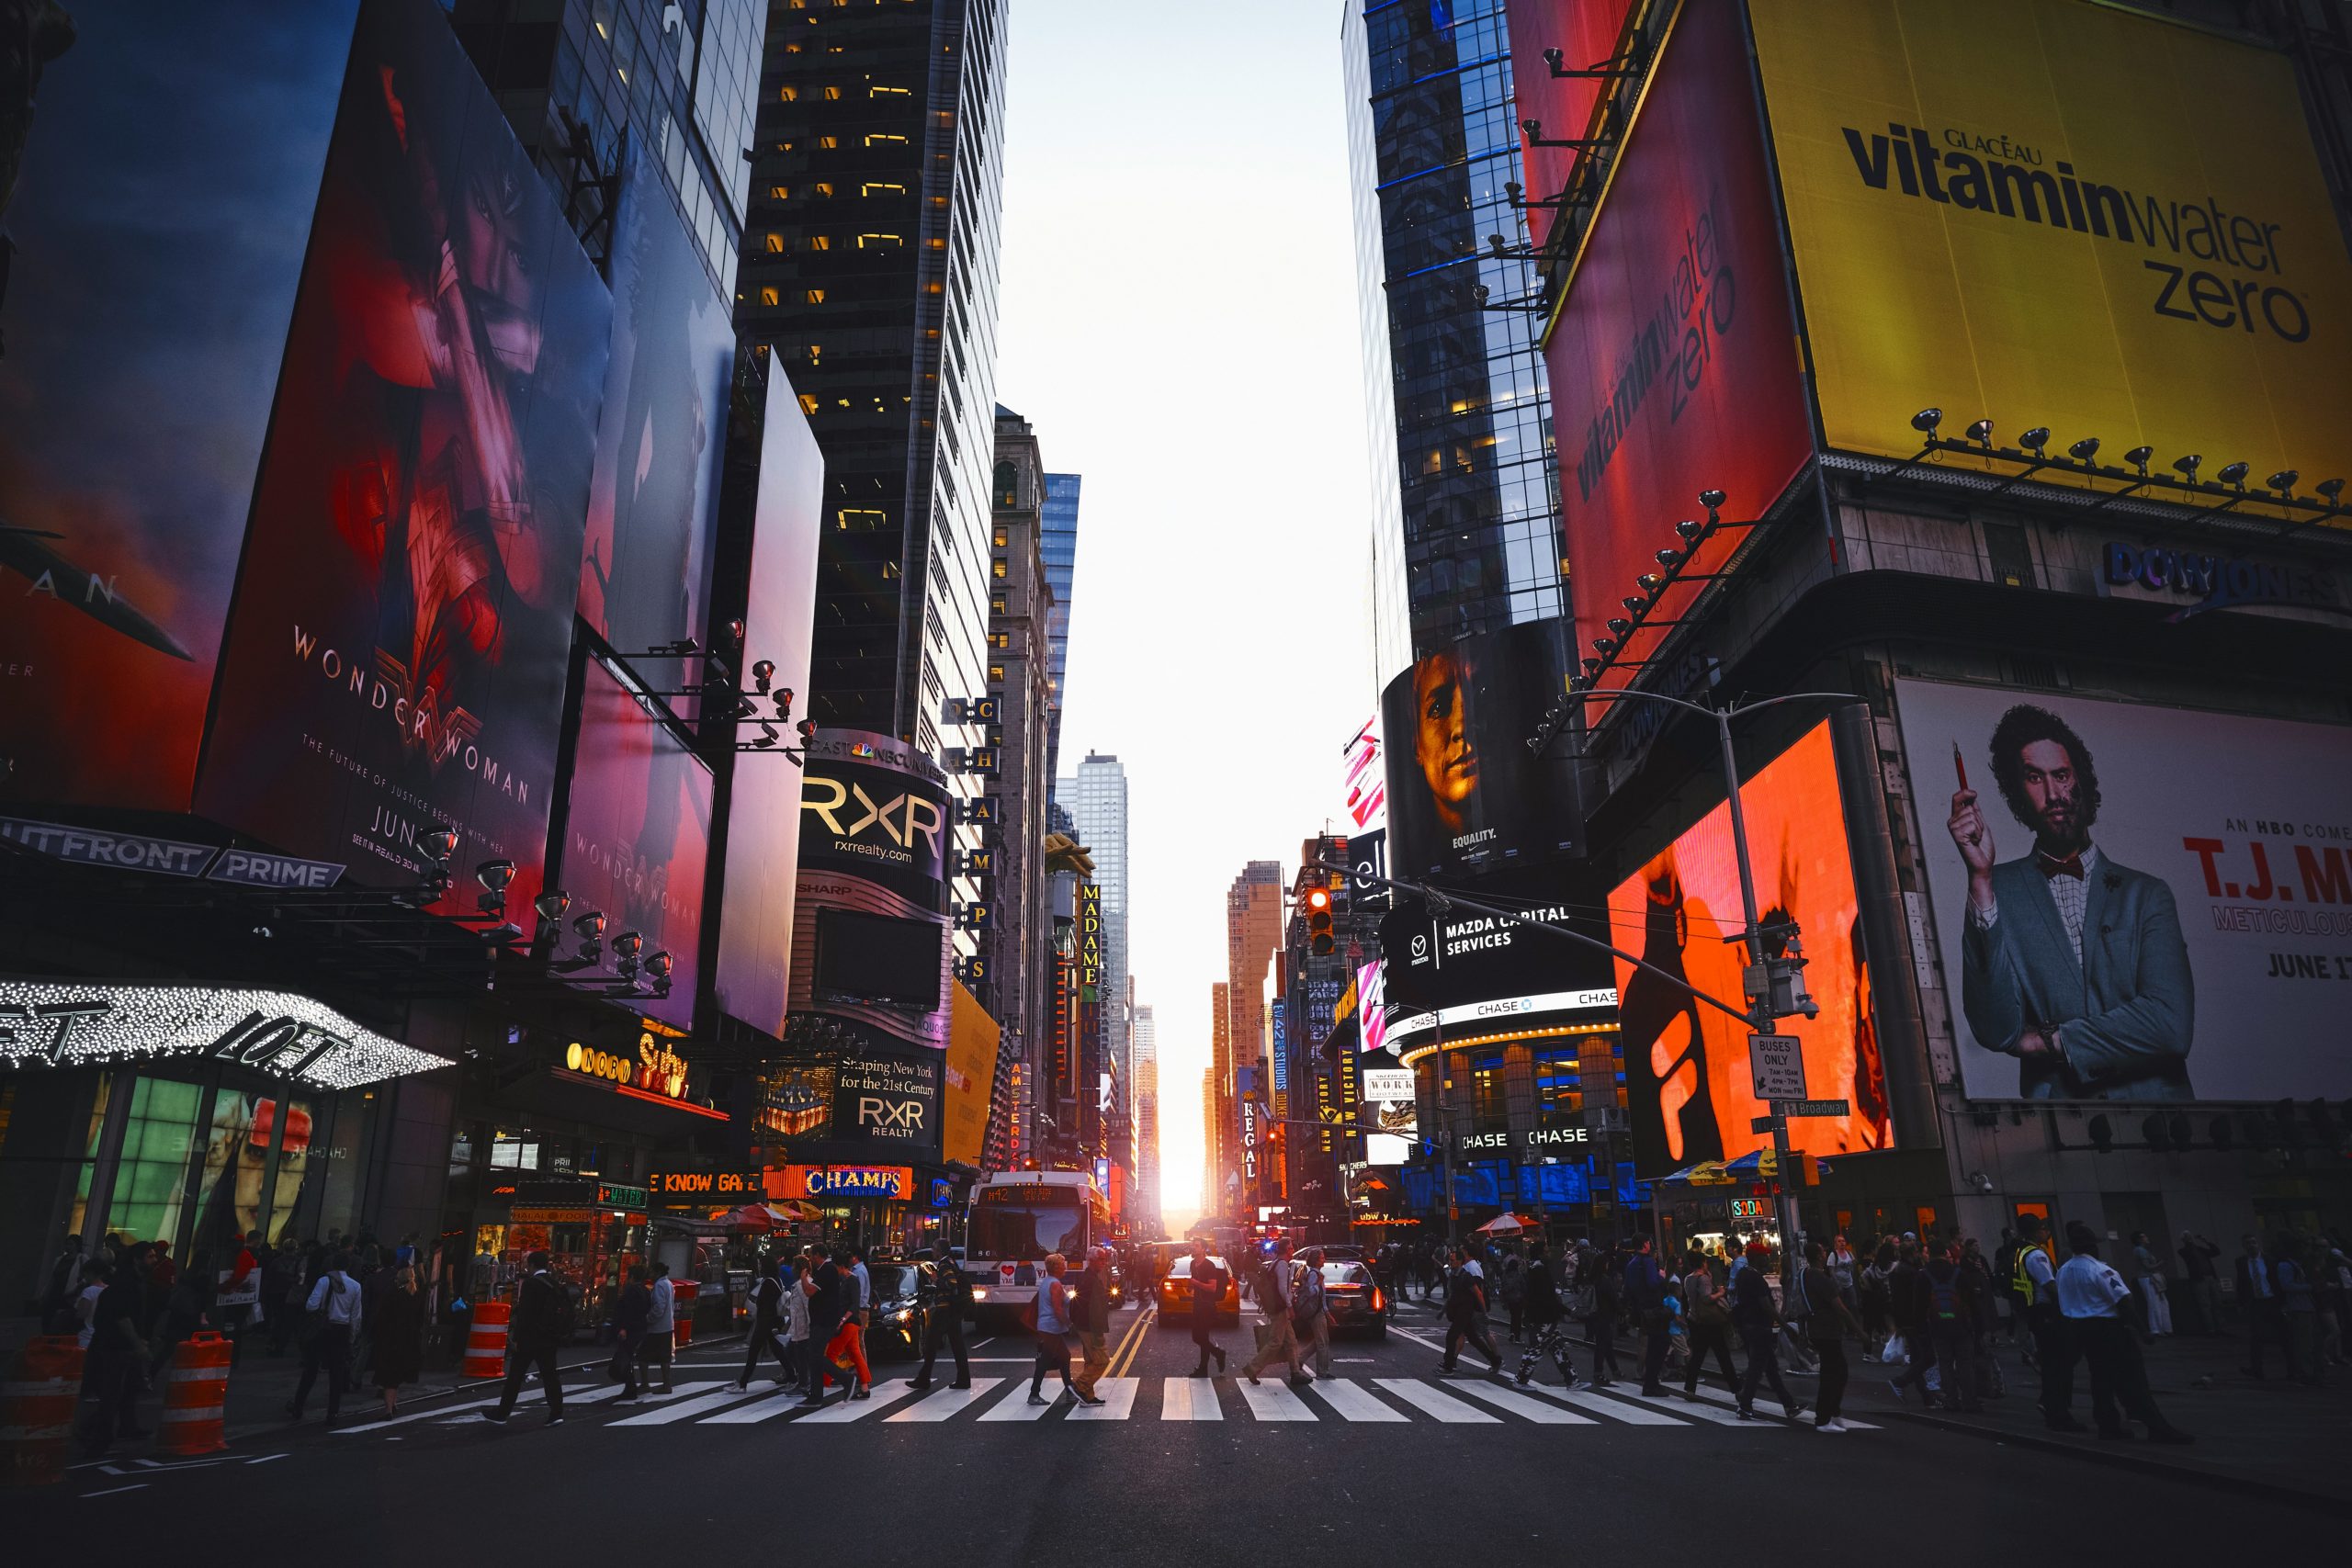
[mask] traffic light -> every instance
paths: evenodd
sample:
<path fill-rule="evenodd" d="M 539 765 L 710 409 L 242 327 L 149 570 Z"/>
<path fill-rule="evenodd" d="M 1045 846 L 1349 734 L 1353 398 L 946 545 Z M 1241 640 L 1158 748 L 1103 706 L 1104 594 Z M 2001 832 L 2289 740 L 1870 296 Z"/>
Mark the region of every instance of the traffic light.
<path fill-rule="evenodd" d="M 1328 886 L 1317 886 L 1310 889 L 1306 896 L 1311 953 L 1316 956 L 1329 956 L 1335 949 L 1332 910 L 1332 895 Z"/>

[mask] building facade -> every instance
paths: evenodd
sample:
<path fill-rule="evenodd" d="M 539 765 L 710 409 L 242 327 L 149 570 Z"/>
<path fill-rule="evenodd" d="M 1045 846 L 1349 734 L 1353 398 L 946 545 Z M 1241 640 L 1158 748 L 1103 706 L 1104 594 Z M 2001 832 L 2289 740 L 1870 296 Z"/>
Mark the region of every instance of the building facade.
<path fill-rule="evenodd" d="M 1258 1162 L 1258 1181 L 1249 1179 L 1250 1158 L 1242 1145 L 1243 1087 L 1246 1080 L 1263 1102 L 1272 1089 L 1267 1071 L 1267 1024 L 1277 977 L 1273 962 L 1283 936 L 1284 888 L 1279 861 L 1251 861 L 1229 886 L 1227 897 L 1228 974 L 1224 988 L 1226 1014 L 1223 1023 L 1227 1064 L 1222 1091 L 1227 1099 L 1228 1146 L 1233 1152 L 1233 1169 L 1244 1204 L 1254 1204 L 1267 1170 Z M 1264 1128 L 1252 1125 L 1248 1135 L 1252 1145 L 1261 1142 Z"/>
<path fill-rule="evenodd" d="M 1094 859 L 1095 875 L 1102 890 L 1104 952 L 1102 988 L 1102 1026 L 1105 1051 L 1123 1088 L 1122 1111 L 1126 1109 L 1124 1091 L 1133 1082 L 1130 1038 L 1128 939 L 1129 879 L 1128 873 L 1128 786 L 1124 768 L 1115 755 L 1089 752 L 1072 777 L 1062 781 L 1057 797 L 1071 812 L 1079 838 Z"/>
<path fill-rule="evenodd" d="M 1154 1010 L 1150 1004 L 1137 1004 L 1133 1010 L 1131 1039 L 1134 1075 L 1136 1213 L 1139 1234 L 1155 1240 L 1163 1232 L 1159 1127 L 1160 1078 Z"/>
<path fill-rule="evenodd" d="M 1048 633 L 1051 650 L 1049 673 L 1052 706 L 1048 744 L 1048 764 L 1057 779 L 1061 716 L 1068 697 L 1065 687 L 1069 622 L 1074 587 L 1083 476 L 1072 473 L 1049 473 L 1046 476 L 1041 533 L 1046 573 L 1055 595 Z"/>

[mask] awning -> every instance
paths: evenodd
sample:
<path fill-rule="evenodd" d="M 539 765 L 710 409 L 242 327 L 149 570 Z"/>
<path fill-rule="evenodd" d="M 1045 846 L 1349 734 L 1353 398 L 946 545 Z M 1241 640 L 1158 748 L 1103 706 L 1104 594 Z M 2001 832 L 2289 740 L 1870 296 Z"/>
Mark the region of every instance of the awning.
<path fill-rule="evenodd" d="M 1687 1187 L 1733 1185 L 1736 1179 L 1729 1171 L 1725 1162 L 1717 1160 L 1700 1162 L 1658 1179 L 1658 1185 Z"/>

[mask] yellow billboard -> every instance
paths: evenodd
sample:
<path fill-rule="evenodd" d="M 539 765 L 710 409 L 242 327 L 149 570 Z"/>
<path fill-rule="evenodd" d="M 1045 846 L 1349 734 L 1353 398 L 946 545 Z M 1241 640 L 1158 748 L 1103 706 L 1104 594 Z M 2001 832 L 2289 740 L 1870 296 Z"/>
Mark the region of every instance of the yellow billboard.
<path fill-rule="evenodd" d="M 2352 473 L 2352 266 L 2324 183 L 2290 62 L 2279 53 L 2086 0 L 1751 0 L 1750 9 L 1828 446 L 1853 452 L 1906 456 L 1917 449 L 1909 416 L 1928 405 L 1947 411 L 1946 434 L 1981 416 L 1996 420 L 1999 440 L 2048 425 L 2053 449 L 2096 435 L 2106 463 L 2144 443 L 2159 468 L 2188 452 L 2204 457 L 2203 477 L 2241 459 L 2256 477 L 2298 469 L 2303 483 Z"/>
<path fill-rule="evenodd" d="M 978 1168 L 981 1163 L 1001 1032 L 1000 1024 L 958 980 L 953 983 L 948 1040 L 944 1061 L 945 1082 L 943 1099 L 943 1160 Z"/>

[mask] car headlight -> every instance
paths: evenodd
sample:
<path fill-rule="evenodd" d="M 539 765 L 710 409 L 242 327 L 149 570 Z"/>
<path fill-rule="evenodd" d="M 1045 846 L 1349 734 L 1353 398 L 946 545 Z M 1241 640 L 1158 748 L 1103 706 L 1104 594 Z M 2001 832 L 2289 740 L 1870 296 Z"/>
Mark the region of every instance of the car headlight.
<path fill-rule="evenodd" d="M 972 1287 L 970 1293 L 972 1299 L 976 1303 L 987 1302 L 989 1298 L 989 1287 L 977 1285 Z"/>
<path fill-rule="evenodd" d="M 889 1315 L 892 1321 L 902 1323 L 910 1319 L 913 1314 L 912 1308 L 902 1307 L 893 1312 Z"/>

